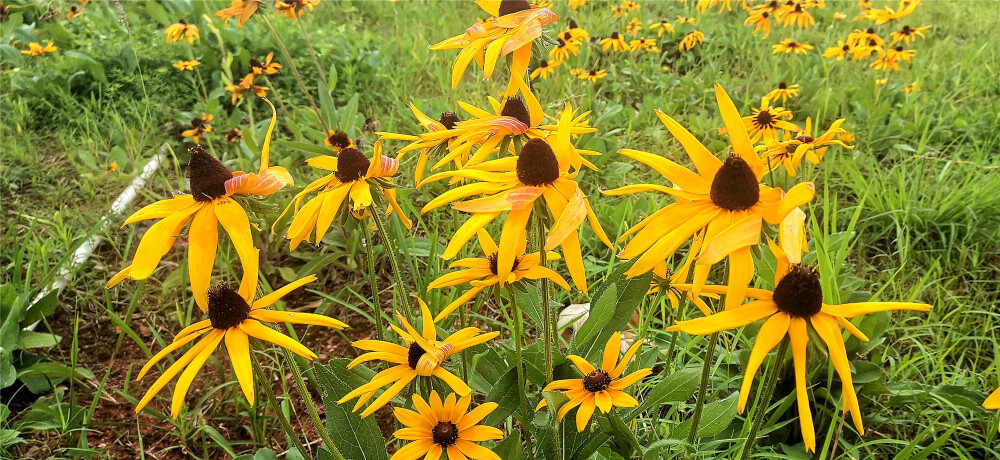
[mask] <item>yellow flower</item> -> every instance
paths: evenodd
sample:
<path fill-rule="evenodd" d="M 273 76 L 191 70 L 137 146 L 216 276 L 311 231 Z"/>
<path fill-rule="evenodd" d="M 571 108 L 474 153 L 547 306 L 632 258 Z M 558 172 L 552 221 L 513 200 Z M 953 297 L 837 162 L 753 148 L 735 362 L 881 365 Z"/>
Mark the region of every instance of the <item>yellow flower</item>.
<path fill-rule="evenodd" d="M 848 53 L 852 53 L 852 47 L 848 44 L 843 41 L 838 40 L 837 46 L 830 47 L 825 50 L 822 56 L 825 58 L 835 58 L 838 62 L 844 59 Z"/>
<path fill-rule="evenodd" d="M 626 33 L 630 35 L 634 35 L 638 33 L 642 29 L 643 25 L 641 21 L 637 18 L 633 18 L 626 26 Z"/>
<path fill-rule="evenodd" d="M 875 80 L 876 85 L 883 86 L 887 84 L 888 80 L 887 78 L 880 78 Z"/>
<path fill-rule="evenodd" d="M 59 48 L 53 45 L 54 42 L 49 41 L 46 46 L 42 46 L 37 42 L 29 42 L 29 50 L 21 50 L 20 53 L 26 55 L 37 56 L 41 55 L 45 53 L 51 53 L 56 51 Z"/>
<path fill-rule="evenodd" d="M 83 15 L 84 13 L 83 9 L 75 6 L 71 6 L 70 11 L 65 14 L 67 19 L 72 20 L 79 16 Z"/>
<path fill-rule="evenodd" d="M 455 112 L 445 112 L 441 113 L 439 120 L 432 119 L 419 110 L 414 103 L 410 103 L 411 110 L 427 132 L 424 134 L 412 135 L 383 132 L 377 132 L 376 134 L 387 140 L 399 140 L 410 141 L 410 144 L 398 151 L 396 159 L 401 162 L 405 154 L 412 151 L 420 151 L 415 172 L 415 182 L 419 183 L 422 179 L 431 154 L 444 154 L 452 142 L 459 134 L 454 128 L 461 121 Z M 467 157 L 459 156 L 453 160 L 456 168 L 461 168 Z M 450 131 L 449 136 L 429 137 L 430 133 Z"/>
<path fill-rule="evenodd" d="M 657 115 L 671 133 L 682 145 L 694 163 L 697 173 L 658 155 L 625 148 L 620 153 L 648 165 L 673 183 L 674 187 L 655 184 L 632 185 L 604 192 L 609 195 L 620 195 L 651 191 L 665 193 L 675 197 L 676 202 L 657 211 L 630 228 L 620 239 L 632 238 L 619 254 L 622 259 L 636 259 L 625 275 L 633 277 L 649 272 L 659 263 L 670 258 L 679 247 L 693 237 L 701 246 L 688 257 L 697 257 L 692 277 L 697 288 L 704 284 L 712 266 L 727 256 L 731 295 L 726 298 L 727 309 L 740 304 L 754 273 L 751 247 L 758 245 L 763 221 L 777 225 L 792 209 L 812 200 L 814 189 L 811 182 L 801 183 L 786 192 L 760 183 L 764 175 L 764 164 L 754 149 L 740 116 L 728 95 L 717 84 L 716 94 L 721 114 L 733 146 L 733 153 L 723 162 L 710 153 L 694 136 L 673 119 L 658 110 Z"/>
<path fill-rule="evenodd" d="M 192 71 L 196 66 L 200 65 L 200 61 L 196 60 L 179 60 L 172 64 L 173 67 L 181 71 Z"/>
<path fill-rule="evenodd" d="M 774 100 L 781 99 L 782 103 L 786 102 L 789 97 L 798 97 L 800 84 L 794 84 L 789 86 L 784 82 L 780 82 L 777 88 L 769 92 L 766 96 L 769 100 Z"/>
<path fill-rule="evenodd" d="M 673 25 L 665 20 L 662 20 L 658 23 L 653 23 L 648 29 L 657 31 L 657 37 L 661 37 L 665 32 L 667 33 L 674 34 L 675 32 Z"/>
<path fill-rule="evenodd" d="M 783 52 L 787 54 L 791 53 L 807 55 L 809 50 L 815 48 L 811 45 L 805 44 L 793 41 L 790 39 L 786 39 L 778 44 L 772 45 L 773 49 L 772 54 L 777 54 Z"/>
<path fill-rule="evenodd" d="M 696 18 L 693 17 L 689 17 L 677 16 L 676 21 L 680 24 L 695 24 Z"/>
<path fill-rule="evenodd" d="M 175 195 L 172 199 L 158 201 L 141 209 L 128 218 L 123 225 L 150 219 L 161 219 L 148 229 L 141 239 L 131 264 L 112 277 L 106 287 L 113 287 L 125 279 L 139 280 L 148 278 L 186 225 L 190 222 L 187 245 L 189 278 L 196 303 L 203 311 L 207 311 L 207 295 L 218 244 L 218 229 L 219 223 L 229 235 L 243 266 L 247 267 L 256 260 L 249 218 L 241 202 L 271 195 L 287 185 L 293 185 L 293 179 L 283 167 L 268 167 L 270 137 L 276 121 L 276 113 L 272 107 L 272 118 L 262 149 L 260 170 L 256 173 L 232 172 L 197 145 L 189 150 L 191 156 L 189 163 L 191 193 Z"/>
<path fill-rule="evenodd" d="M 603 51 L 607 51 L 610 49 L 620 52 L 624 52 L 628 50 L 628 45 L 623 36 L 617 32 L 612 32 L 608 37 L 601 40 L 600 41 Z"/>
<path fill-rule="evenodd" d="M 212 131 L 211 123 L 215 116 L 203 112 L 200 117 L 196 117 L 192 119 L 191 124 L 192 127 L 182 132 L 182 136 L 186 138 L 189 137 L 193 138 L 195 144 L 200 144 L 200 139 L 204 134 Z"/>
<path fill-rule="evenodd" d="M 587 1 L 588 0 L 569 0 L 568 5 L 568 6 L 574 10 L 576 10 L 585 5 L 586 5 Z"/>
<path fill-rule="evenodd" d="M 312 12 L 314 7 L 320 3 L 320 0 L 275 0 L 275 14 L 284 13 L 288 19 L 296 19 L 304 14 L 306 9 L 310 12 Z"/>
<path fill-rule="evenodd" d="M 647 52 L 656 53 L 660 52 L 655 40 L 649 39 L 643 37 L 639 39 L 630 41 L 630 50 L 633 51 L 642 50 Z"/>
<path fill-rule="evenodd" d="M 841 12 L 837 12 L 833 14 L 833 19 L 838 21 L 842 21 L 847 19 L 847 15 Z"/>
<path fill-rule="evenodd" d="M 993 410 L 1000 409 L 1000 389 L 997 389 L 987 397 L 982 406 L 986 409 Z M 998 426 L 998 430 L 1000 430 L 1000 426 Z"/>
<path fill-rule="evenodd" d="M 237 17 L 238 28 L 242 28 L 243 26 L 257 10 L 262 0 L 232 0 L 230 7 L 218 11 L 214 14 L 225 22 L 233 17 Z"/>
<path fill-rule="evenodd" d="M 136 380 L 141 380 L 155 364 L 174 351 L 197 339 L 201 339 L 163 372 L 138 403 L 135 410 L 138 414 L 161 389 L 183 370 L 173 394 L 170 417 L 177 418 L 188 390 L 198 372 L 219 345 L 224 340 L 233 372 L 243 393 L 250 405 L 254 404 L 256 391 L 253 378 L 249 337 L 253 337 L 285 348 L 309 360 L 315 359 L 316 355 L 296 340 L 265 325 L 265 323 L 288 323 L 325 326 L 340 329 L 347 327 L 345 323 L 322 315 L 307 313 L 271 310 L 267 308 L 295 289 L 317 279 L 314 274 L 291 283 L 265 296 L 255 300 L 258 275 L 257 249 L 253 248 L 253 257 L 244 267 L 244 274 L 238 290 L 234 290 L 224 283 L 216 286 L 207 292 L 207 318 L 185 328 L 176 335 L 172 343 L 153 356 L 138 374 Z"/>
<path fill-rule="evenodd" d="M 815 23 L 815 20 L 810 13 L 803 8 L 803 5 L 797 3 L 793 6 L 786 4 L 787 6 L 781 10 L 778 20 L 785 28 L 793 24 L 802 29 L 807 29 Z"/>
<path fill-rule="evenodd" d="M 621 3 L 620 7 L 625 10 L 632 11 L 638 11 L 641 9 L 641 5 L 636 2 L 627 0 Z"/>
<path fill-rule="evenodd" d="M 240 142 L 243 138 L 240 128 L 234 128 L 228 132 L 227 131 L 226 137 L 227 141 L 234 143 Z"/>
<path fill-rule="evenodd" d="M 579 52 L 579 45 L 573 41 L 565 41 L 561 38 L 558 38 L 556 46 L 552 47 L 549 52 L 550 59 L 554 61 L 561 61 L 568 58 L 571 55 L 577 55 Z"/>
<path fill-rule="evenodd" d="M 719 5 L 718 11 L 720 14 L 724 10 L 728 11 L 732 11 L 731 0 L 698 0 L 696 4 L 696 9 L 701 13 L 703 13 L 714 6 Z"/>
<path fill-rule="evenodd" d="M 353 342 L 352 346 L 367 352 L 353 360 L 347 367 L 352 368 L 364 362 L 379 360 L 396 365 L 378 373 L 367 383 L 350 392 L 339 400 L 338 405 L 357 398 L 353 411 L 357 410 L 371 399 L 380 388 L 388 386 L 360 415 L 366 417 L 388 403 L 417 377 L 438 377 L 460 396 L 470 395 L 472 391 L 468 385 L 442 366 L 449 357 L 466 349 L 486 342 L 498 336 L 499 332 L 482 333 L 478 328 L 472 327 L 459 330 L 441 341 L 437 341 L 437 329 L 427 306 L 421 299 L 420 304 L 422 315 L 422 332 L 418 333 L 397 311 L 402 329 L 391 323 L 392 328 L 402 339 L 403 345 L 377 340 L 361 340 Z"/>
<path fill-rule="evenodd" d="M 334 152 L 338 152 L 346 148 L 356 148 L 353 141 L 345 131 L 336 131 L 327 129 L 327 136 L 324 140 L 324 145 L 330 147 Z"/>
<path fill-rule="evenodd" d="M 744 22 L 744 25 L 755 25 L 754 34 L 758 32 L 763 32 L 762 39 L 766 39 L 769 35 L 770 31 L 770 21 L 771 13 L 765 11 L 758 13 L 751 13 Z"/>
<path fill-rule="evenodd" d="M 165 31 L 168 43 L 172 43 L 184 38 L 191 44 L 200 39 L 197 25 L 187 23 L 185 20 L 182 19 L 175 23 L 169 26 Z"/>
<path fill-rule="evenodd" d="M 917 37 L 926 38 L 923 32 L 933 27 L 929 25 L 920 27 L 911 27 L 905 24 L 898 33 L 896 31 L 889 33 L 892 39 L 888 46 L 892 46 L 901 41 L 909 45 L 911 42 L 916 40 Z"/>
<path fill-rule="evenodd" d="M 678 46 L 679 51 L 683 52 L 690 51 L 698 45 L 704 42 L 705 35 L 702 31 L 694 30 L 682 38 Z"/>
<path fill-rule="evenodd" d="M 880 25 L 898 19 L 905 17 L 911 14 L 920 3 L 918 0 L 901 0 L 897 9 L 886 6 L 884 9 L 871 9 L 866 12 L 864 17 L 874 21 L 876 25 Z"/>
<path fill-rule="evenodd" d="M 751 136 L 751 142 L 756 143 L 763 137 L 764 141 L 769 143 L 774 142 L 777 138 L 776 128 L 788 131 L 798 131 L 798 127 L 789 122 L 781 120 L 781 118 L 792 118 L 792 113 L 782 107 L 774 107 L 770 106 L 769 98 L 766 96 L 761 99 L 761 107 L 753 109 L 752 115 L 743 118 L 744 124 L 746 128 Z"/>
<path fill-rule="evenodd" d="M 117 161 L 112 161 L 107 168 L 105 171 L 109 173 L 117 171 L 119 166 L 118 165 Z"/>
<path fill-rule="evenodd" d="M 605 346 L 601 366 L 597 368 L 580 356 L 572 355 L 566 356 L 584 376 L 576 379 L 555 380 L 545 386 L 544 391 L 561 390 L 570 399 L 558 409 L 557 418 L 560 422 L 570 410 L 577 407 L 576 422 L 578 431 L 582 432 L 588 425 L 597 407 L 604 413 L 609 413 L 615 407 L 629 408 L 638 406 L 638 401 L 623 390 L 641 380 L 652 373 L 652 368 L 641 369 L 623 377 L 624 371 L 642 344 L 641 340 L 636 341 L 619 360 L 621 349 L 621 332 L 616 332 L 610 338 Z M 546 401 L 542 400 L 536 407 L 536 411 L 546 406 Z"/>
<path fill-rule="evenodd" d="M 447 273 L 432 281 L 428 286 L 428 291 L 468 283 L 472 287 L 447 306 L 433 319 L 436 323 L 476 296 L 482 290 L 492 286 L 503 286 L 519 282 L 524 279 L 533 280 L 547 278 L 566 290 L 571 289 L 564 279 L 554 271 L 539 264 L 539 252 L 525 253 L 526 239 L 522 239 L 516 248 L 513 266 L 509 268 L 509 275 L 504 279 L 499 278 L 498 259 L 499 249 L 491 236 L 483 228 L 477 231 L 479 245 L 487 258 L 465 258 L 451 263 L 448 268 L 463 268 L 465 269 Z M 560 256 L 553 252 L 547 252 L 546 261 L 558 260 Z"/>
<path fill-rule="evenodd" d="M 918 85 L 917 81 L 912 83 L 903 88 L 904 93 L 907 94 L 911 94 L 911 93 L 919 91 Z"/>
<path fill-rule="evenodd" d="M 503 56 L 512 55 L 511 78 L 504 96 L 513 95 L 517 90 L 517 82 L 522 80 L 528 69 L 533 41 L 542 36 L 542 27 L 555 22 L 558 17 L 549 8 L 532 7 L 526 0 L 478 0 L 477 4 L 492 17 L 482 23 L 471 26 L 463 34 L 449 38 L 430 47 L 431 50 L 462 49 L 452 67 L 452 87 L 456 88 L 468 65 L 474 60 L 483 69 L 485 78 L 491 78 L 497 62 Z"/>
<path fill-rule="evenodd" d="M 582 159 L 570 141 L 575 112 L 568 110 L 563 111 L 558 122 L 556 134 L 546 139 L 532 139 L 525 143 L 516 157 L 508 157 L 453 171 L 438 173 L 428 178 L 420 185 L 446 178 L 470 179 L 474 182 L 451 189 L 432 200 L 421 211 L 426 212 L 457 200 L 478 195 L 485 197 L 452 204 L 455 209 L 473 215 L 458 229 L 441 256 L 446 259 L 451 259 L 472 236 L 502 214 L 507 213 L 500 238 L 497 275 L 499 279 L 507 279 L 513 267 L 519 242 L 523 240 L 536 202 L 542 203 L 554 220 L 543 246 L 547 252 L 561 245 L 573 283 L 583 292 L 588 291 L 578 232 L 583 220 L 587 219 L 598 238 L 608 246 L 612 246 L 575 179 L 579 165 Z"/>
<path fill-rule="evenodd" d="M 443 402 L 437 392 L 432 390 L 429 401 L 425 401 L 419 394 L 414 394 L 412 398 L 415 411 L 397 407 L 393 409 L 395 417 L 404 428 L 397 430 L 393 435 L 398 439 L 412 441 L 397 451 L 389 460 L 403 460 L 423 458 L 429 460 L 438 460 L 442 453 L 446 453 L 449 460 L 467 459 L 476 460 L 500 460 L 499 456 L 492 451 L 474 442 L 503 439 L 503 432 L 497 428 L 479 425 L 484 418 L 499 406 L 493 402 L 488 402 L 468 411 L 472 398 L 470 394 L 456 399 L 455 394 L 449 394 Z"/>
<path fill-rule="evenodd" d="M 620 18 L 628 14 L 628 11 L 618 6 L 611 6 L 612 13 L 614 18 Z"/>
<path fill-rule="evenodd" d="M 773 291 L 758 289 L 744 291 L 751 302 L 705 317 L 687 321 L 681 321 L 666 330 L 702 335 L 740 327 L 767 318 L 759 330 L 748 362 L 740 392 L 738 408 L 741 414 L 745 409 L 754 376 L 768 353 L 788 335 L 793 353 L 799 419 L 806 449 L 815 453 L 815 435 L 807 393 L 806 369 L 807 359 L 806 353 L 809 336 L 807 329 L 809 324 L 826 345 L 830 359 L 842 382 L 844 412 L 850 412 L 855 426 L 862 436 L 864 431 L 860 410 L 842 334 L 841 326 L 860 340 L 867 342 L 868 338 L 848 320 L 869 313 L 896 310 L 928 311 L 932 306 L 926 304 L 905 302 L 867 302 L 833 305 L 824 303 L 819 272 L 800 265 L 802 254 L 796 251 L 787 252 L 774 243 L 768 242 L 777 260 Z M 732 286 L 703 286 L 702 291 L 727 295 L 734 290 Z M 677 289 L 692 290 L 694 286 L 680 285 Z"/>
<path fill-rule="evenodd" d="M 273 62 L 274 52 L 269 52 L 266 56 L 264 61 L 262 62 L 252 58 L 249 60 L 251 72 L 256 75 L 260 75 L 263 73 L 270 75 L 276 74 L 282 67 L 281 63 Z"/>
<path fill-rule="evenodd" d="M 532 79 L 541 78 L 543 81 L 555 72 L 555 68 L 561 65 L 562 61 L 558 60 L 554 61 L 540 60 L 537 67 L 530 73 L 529 77 Z"/>
<path fill-rule="evenodd" d="M 243 78 L 239 84 L 225 86 L 224 89 L 233 93 L 231 101 L 234 106 L 240 98 L 244 97 L 244 92 L 251 92 L 261 98 L 266 97 L 266 92 L 267 88 L 253 84 L 253 78 L 255 74 L 251 72 L 247 76 Z"/>
<path fill-rule="evenodd" d="M 794 135 L 786 130 L 785 141 L 772 143 L 766 147 L 763 157 L 768 171 L 772 171 L 783 165 L 787 173 L 792 177 L 796 177 L 796 168 L 803 158 L 808 159 L 813 165 L 821 163 L 829 145 L 839 145 L 848 149 L 853 149 L 853 146 L 847 145 L 837 137 L 846 132 L 840 128 L 845 119 L 837 119 L 826 132 L 818 137 L 812 137 L 812 126 L 811 117 L 807 117 L 805 129 Z"/>

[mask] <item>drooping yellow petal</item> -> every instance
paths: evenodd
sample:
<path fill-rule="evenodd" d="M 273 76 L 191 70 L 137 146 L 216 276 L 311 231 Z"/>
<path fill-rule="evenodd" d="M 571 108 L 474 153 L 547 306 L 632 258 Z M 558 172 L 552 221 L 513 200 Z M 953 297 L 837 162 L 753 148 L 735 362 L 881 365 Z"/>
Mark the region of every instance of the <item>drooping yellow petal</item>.
<path fill-rule="evenodd" d="M 237 328 L 232 328 L 225 332 L 225 342 L 233 371 L 246 398 L 251 406 L 254 406 L 256 392 L 255 389 L 250 357 L 249 343 L 247 335 Z"/>
<path fill-rule="evenodd" d="M 196 212 L 192 220 L 188 240 L 188 256 L 189 278 L 193 296 L 198 307 L 205 313 L 208 309 L 208 302 L 207 293 L 211 284 L 211 277 L 218 245 L 218 223 L 212 206 L 205 206 Z"/>
<path fill-rule="evenodd" d="M 741 386 L 738 407 L 739 414 L 744 412 L 754 377 L 767 354 L 784 339 L 790 325 L 790 316 L 783 312 L 778 312 L 767 319 L 758 332 L 748 361 Z"/>
<path fill-rule="evenodd" d="M 290 283 L 258 299 L 252 303 L 251 307 L 253 310 L 266 308 L 269 307 L 286 295 L 292 291 L 310 282 L 317 280 L 316 275 L 310 275 Z"/>
<path fill-rule="evenodd" d="M 796 394 L 799 419 L 804 443 L 808 452 L 815 452 L 816 448 L 815 433 L 807 391 L 806 370 L 806 353 L 808 338 L 805 319 L 800 317 L 793 317 L 788 330 L 793 356 L 796 385 Z"/>
<path fill-rule="evenodd" d="M 205 345 L 191 361 L 179 378 L 173 394 L 171 409 L 171 417 L 176 419 L 178 416 L 188 390 L 194 378 L 204 364 L 214 351 L 225 335 L 224 331 L 219 330 L 215 330 L 204 339 Z"/>

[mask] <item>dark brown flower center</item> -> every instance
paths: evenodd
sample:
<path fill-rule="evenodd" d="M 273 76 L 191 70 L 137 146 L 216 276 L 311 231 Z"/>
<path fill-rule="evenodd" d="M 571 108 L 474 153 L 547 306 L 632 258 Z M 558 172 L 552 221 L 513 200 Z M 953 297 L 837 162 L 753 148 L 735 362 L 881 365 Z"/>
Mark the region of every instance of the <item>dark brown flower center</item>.
<path fill-rule="evenodd" d="M 227 140 L 231 142 L 235 142 L 241 139 L 242 139 L 242 137 L 241 132 L 239 128 L 235 128 L 226 133 Z"/>
<path fill-rule="evenodd" d="M 557 48 L 564 48 L 566 43 L 562 38 L 558 38 L 557 41 Z"/>
<path fill-rule="evenodd" d="M 513 117 L 524 124 L 530 126 L 531 124 L 530 114 L 526 106 L 522 97 L 518 96 L 514 96 L 507 98 L 501 110 L 501 116 Z"/>
<path fill-rule="evenodd" d="M 251 58 L 249 62 L 251 68 L 258 69 L 263 69 L 264 65 L 259 61 L 253 58 Z"/>
<path fill-rule="evenodd" d="M 539 63 L 539 68 L 547 68 L 549 65 L 548 61 L 546 60 L 541 60 Z"/>
<path fill-rule="evenodd" d="M 351 141 L 347 133 L 343 131 L 339 131 L 328 137 L 329 142 L 334 146 L 341 148 L 345 148 L 350 146 Z"/>
<path fill-rule="evenodd" d="M 345 183 L 361 179 L 367 171 L 370 165 L 370 161 L 358 150 L 354 148 L 343 148 L 338 155 L 337 170 L 334 174 L 340 182 Z"/>
<path fill-rule="evenodd" d="M 498 12 L 500 16 L 511 14 L 531 9 L 530 3 L 525 0 L 501 0 Z"/>
<path fill-rule="evenodd" d="M 909 34 L 911 30 L 910 26 L 906 25 L 905 24 L 902 28 L 902 34 Z"/>
<path fill-rule="evenodd" d="M 611 377 L 605 372 L 599 369 L 593 371 L 585 376 L 583 380 L 583 386 L 586 390 L 594 393 L 602 391 L 607 389 L 611 382 Z"/>
<path fill-rule="evenodd" d="M 868 28 L 866 31 L 867 34 L 874 34 L 875 32 L 876 31 L 872 28 Z"/>
<path fill-rule="evenodd" d="M 810 143 L 814 141 L 814 138 L 810 136 L 806 135 L 801 135 L 794 138 L 798 141 L 802 143 Z"/>
<path fill-rule="evenodd" d="M 449 421 L 439 421 L 432 432 L 434 442 L 443 447 L 447 447 L 455 443 L 458 438 L 458 431 L 457 426 Z"/>
<path fill-rule="evenodd" d="M 559 165 L 557 157 L 547 142 L 541 139 L 530 139 L 522 148 L 518 156 L 516 166 L 516 174 L 521 183 L 528 186 L 540 186 L 550 184 L 560 177 Z"/>
<path fill-rule="evenodd" d="M 225 183 L 233 177 L 231 172 L 218 160 L 210 155 L 198 144 L 189 149 L 189 162 L 190 188 L 193 198 L 197 201 L 211 201 L 226 194 Z"/>
<path fill-rule="evenodd" d="M 192 127 L 197 128 L 201 127 L 204 123 L 203 119 L 199 117 L 196 117 L 191 120 L 191 123 Z"/>
<path fill-rule="evenodd" d="M 710 198 L 716 206 L 731 211 L 735 211 L 748 209 L 757 203 L 760 197 L 759 183 L 754 172 L 743 159 L 735 155 L 730 155 L 716 173 L 710 189 Z"/>
<path fill-rule="evenodd" d="M 407 363 L 412 369 L 416 370 L 420 359 L 426 352 L 417 342 L 413 342 L 409 347 L 408 352 L 408 359 Z"/>
<path fill-rule="evenodd" d="M 246 301 L 239 293 L 224 283 L 211 288 L 208 292 L 208 314 L 210 322 L 213 328 L 224 330 L 236 327 L 249 317 L 250 307 Z"/>
<path fill-rule="evenodd" d="M 574 19 L 569 19 L 569 28 L 572 29 L 576 29 L 578 28 L 578 24 L 576 23 Z"/>
<path fill-rule="evenodd" d="M 898 52 L 902 52 L 903 51 L 903 47 L 902 46 L 898 46 L 894 49 Z"/>
<path fill-rule="evenodd" d="M 596 70 L 591 70 L 589 73 L 590 76 L 596 76 L 597 72 Z"/>
<path fill-rule="evenodd" d="M 489 263 L 489 269 L 495 277 L 498 273 L 498 253 L 493 253 L 495 254 L 488 255 L 487 259 Z M 520 262 L 520 258 L 516 256 L 513 265 L 511 269 L 513 270 L 517 268 Z"/>
<path fill-rule="evenodd" d="M 778 86 L 778 88 L 783 90 L 787 88 L 787 86 L 785 82 L 780 82 Z"/>
<path fill-rule="evenodd" d="M 765 19 L 769 17 L 769 13 L 765 12 L 760 15 Z"/>
<path fill-rule="evenodd" d="M 562 38 L 563 39 L 566 41 L 568 41 L 572 39 L 572 33 L 568 31 L 567 31 L 563 33 Z"/>
<path fill-rule="evenodd" d="M 456 113 L 452 112 L 443 112 L 439 118 L 439 122 L 443 125 L 445 129 L 453 129 L 460 120 Z"/>
<path fill-rule="evenodd" d="M 611 39 L 614 40 L 618 40 L 620 36 L 619 35 L 617 32 L 612 32 L 610 36 Z"/>
<path fill-rule="evenodd" d="M 757 124 L 763 126 L 770 126 L 773 121 L 773 117 L 771 113 L 767 110 L 762 110 L 757 114 L 756 119 Z"/>
<path fill-rule="evenodd" d="M 850 50 L 850 46 L 846 44 L 842 47 L 843 52 L 844 50 L 845 52 Z"/>
<path fill-rule="evenodd" d="M 783 277 L 774 290 L 773 299 L 779 310 L 792 316 L 806 318 L 810 317 L 820 312 L 822 307 L 822 290 L 819 277 L 819 273 L 815 270 L 798 265 L 793 265 L 788 273 Z"/>

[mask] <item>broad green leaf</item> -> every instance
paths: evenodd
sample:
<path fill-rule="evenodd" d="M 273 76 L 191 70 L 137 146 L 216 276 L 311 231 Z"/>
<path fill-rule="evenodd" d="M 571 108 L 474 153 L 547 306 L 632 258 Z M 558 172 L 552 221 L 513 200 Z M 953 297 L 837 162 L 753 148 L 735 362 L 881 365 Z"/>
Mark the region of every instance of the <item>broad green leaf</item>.
<path fill-rule="evenodd" d="M 510 368 L 493 387 L 487 395 L 486 402 L 495 402 L 499 406 L 485 418 L 480 424 L 488 426 L 497 426 L 509 416 L 519 409 L 519 392 L 517 382 L 517 368 Z"/>
<path fill-rule="evenodd" d="M 698 431 L 698 438 L 710 437 L 719 433 L 727 427 L 737 416 L 738 392 L 734 392 L 725 399 L 706 404 L 703 409 Z M 678 439 L 686 439 L 691 429 L 691 419 L 688 419 L 678 425 L 671 433 L 671 437 Z"/>
<path fill-rule="evenodd" d="M 625 419 L 630 420 L 638 416 L 644 411 L 651 408 L 657 408 L 664 403 L 684 401 L 689 399 L 696 391 L 699 383 L 701 370 L 697 368 L 687 368 L 678 371 L 662 379 L 641 401 L 639 406 L 631 410 L 629 414 Z"/>
<path fill-rule="evenodd" d="M 622 331 L 646 294 L 652 275 L 651 273 L 629 279 L 623 275 L 630 265 L 626 264 L 617 266 L 603 283 L 596 289 L 591 301 L 591 310 L 587 320 L 576 333 L 571 348 L 572 353 L 593 362 L 597 362 L 607 341 L 614 332 Z"/>
<path fill-rule="evenodd" d="M 352 412 L 354 401 L 343 404 L 337 404 L 338 400 L 354 389 L 370 381 L 375 373 L 360 365 L 348 371 L 347 365 L 350 361 L 346 359 L 336 359 L 329 362 L 328 366 L 315 365 L 316 374 L 323 392 L 323 398 L 326 409 L 326 427 L 337 447 L 345 458 L 365 460 L 373 459 L 387 460 L 388 456 L 381 433 L 373 415 L 362 419 L 358 413 Z"/>
<path fill-rule="evenodd" d="M 526 458 L 526 453 L 524 448 L 521 443 L 521 435 L 519 430 L 515 429 L 510 432 L 506 438 L 493 449 L 493 452 L 498 455 L 501 459 L 508 460 L 521 460 Z"/>

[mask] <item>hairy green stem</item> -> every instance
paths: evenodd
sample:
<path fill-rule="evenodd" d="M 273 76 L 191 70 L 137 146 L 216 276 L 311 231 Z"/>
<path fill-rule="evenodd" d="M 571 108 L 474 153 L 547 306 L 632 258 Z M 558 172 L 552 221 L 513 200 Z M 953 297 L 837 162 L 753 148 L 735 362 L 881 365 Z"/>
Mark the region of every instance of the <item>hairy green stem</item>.
<path fill-rule="evenodd" d="M 371 214 L 378 230 L 391 265 L 395 281 L 394 289 L 398 296 L 396 303 L 397 309 L 402 305 L 403 314 L 408 322 L 413 323 L 413 309 L 410 304 L 409 299 L 409 295 L 402 277 L 400 266 L 395 249 L 386 230 L 381 211 L 376 205 L 372 210 Z"/>
<path fill-rule="evenodd" d="M 714 359 L 715 348 L 719 337 L 719 332 L 714 332 L 710 337 L 704 360 L 698 395 L 694 412 L 692 417 L 691 428 L 687 441 L 690 449 L 693 447 L 698 437 L 698 430 L 706 397 L 708 382 L 711 369 Z"/>
<path fill-rule="evenodd" d="M 376 335 L 378 341 L 384 341 L 383 336 L 383 326 L 382 318 L 383 314 L 379 298 L 379 292 L 377 284 L 377 280 L 375 270 L 375 257 L 373 247 L 373 239 L 371 234 L 366 234 L 363 243 L 365 247 L 367 255 L 368 271 L 370 286 L 372 293 L 372 311 L 375 323 Z M 358 225 L 365 227 L 363 222 Z"/>
<path fill-rule="evenodd" d="M 251 361 L 256 380 L 261 383 L 266 396 L 268 405 L 270 405 L 283 430 L 288 438 L 288 442 L 294 444 L 294 446 L 289 446 L 290 449 L 294 448 L 304 453 L 302 449 L 303 444 L 285 416 L 270 384 L 270 380 L 266 378 L 266 376 L 255 355 L 252 348 L 250 352 Z"/>
<path fill-rule="evenodd" d="M 547 384 L 553 380 L 553 359 L 554 349 L 556 345 L 555 341 L 555 337 L 553 312 L 550 305 L 550 284 L 548 279 L 543 277 L 540 281 L 541 299 L 541 312 L 543 316 L 544 351 L 545 371 L 545 380 Z M 535 212 L 534 217 L 538 246 L 539 266 L 544 268 L 546 264 L 545 237 L 545 230 L 541 213 Z"/>
<path fill-rule="evenodd" d="M 765 412 L 770 403 L 781 364 L 787 351 L 789 340 L 788 338 L 783 338 L 780 344 L 773 363 L 768 367 L 766 377 L 762 385 L 758 390 L 758 399 L 755 404 L 753 410 L 753 419 L 742 454 L 740 458 L 744 460 L 749 459 L 752 452 L 753 447 L 756 442 L 756 436 L 761 426 Z"/>
<path fill-rule="evenodd" d="M 259 14 L 267 28 L 275 39 L 295 77 L 300 87 L 317 116 L 325 131 L 329 131 L 329 128 L 322 115 L 311 94 L 305 85 L 291 57 L 281 39 L 266 16 Z"/>
<path fill-rule="evenodd" d="M 513 324 L 514 330 L 511 339 L 515 347 L 515 364 L 517 367 L 517 374 L 518 394 L 520 401 L 522 425 L 525 431 L 525 436 L 527 444 L 528 459 L 533 459 L 533 452 L 531 436 L 531 420 L 532 416 L 527 401 L 527 385 L 524 373 L 523 359 L 521 339 L 523 334 L 522 314 L 515 297 L 512 289 L 508 289 L 509 299 L 513 314 Z M 498 304 L 502 304 L 502 295 L 499 286 L 496 290 L 496 296 Z"/>
<path fill-rule="evenodd" d="M 338 460 L 346 460 L 336 446 L 325 426 L 319 416 L 312 398 L 306 386 L 294 357 L 288 349 L 281 347 L 285 360 L 292 371 L 294 381 L 299 393 L 303 400 L 313 424 L 315 428 L 319 433 L 323 443 Z"/>

